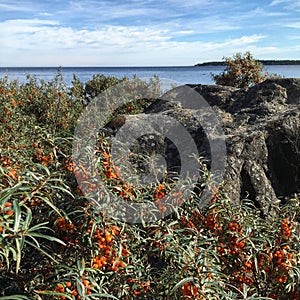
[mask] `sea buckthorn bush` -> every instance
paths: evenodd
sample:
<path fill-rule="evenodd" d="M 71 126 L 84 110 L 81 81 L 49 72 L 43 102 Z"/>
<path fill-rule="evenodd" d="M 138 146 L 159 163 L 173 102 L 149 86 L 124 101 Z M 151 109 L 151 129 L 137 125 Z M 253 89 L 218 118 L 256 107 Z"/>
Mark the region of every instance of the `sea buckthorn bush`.
<path fill-rule="evenodd" d="M 239 88 L 247 88 L 251 86 L 263 82 L 268 76 L 267 72 L 263 74 L 263 65 L 260 61 L 255 60 L 250 52 L 246 52 L 245 54 L 239 53 L 236 54 L 232 57 L 224 57 L 225 67 L 224 71 L 219 74 L 213 75 L 211 76 L 216 84 L 227 86 L 231 86 Z"/>
<path fill-rule="evenodd" d="M 0 294 L 5 299 L 116 299 L 120 300 L 145 299 L 299 299 L 300 273 L 300 234 L 299 219 L 300 201 L 297 195 L 282 207 L 279 214 L 262 218 L 258 210 L 248 200 L 236 205 L 226 195 L 226 186 L 213 186 L 207 170 L 202 179 L 212 191 L 212 198 L 207 206 L 200 208 L 201 193 L 194 192 L 187 197 L 183 191 L 174 193 L 176 208 L 173 213 L 153 223 L 127 224 L 106 215 L 95 208 L 79 187 L 76 178 L 81 178 L 90 192 L 98 188 L 88 181 L 89 177 L 82 168 L 74 163 L 71 156 L 72 138 L 76 122 L 87 102 L 94 99 L 75 75 L 71 88 L 65 85 L 59 72 L 52 82 L 39 81 L 34 77 L 28 77 L 26 84 L 2 78 L 0 84 Z M 109 139 L 99 135 L 97 170 L 113 197 L 121 197 L 126 201 L 156 201 L 159 213 L 166 213 L 169 209 L 159 201 L 172 191 L 172 183 L 166 180 L 152 184 L 147 187 L 134 185 L 122 178 L 112 160 Z M 120 108 L 120 113 L 137 113 L 154 99 L 139 99 L 139 95 L 132 93 L 138 86 L 149 85 L 154 94 L 159 92 L 159 83 L 157 77 L 147 83 L 135 78 L 129 81 L 129 94 L 135 96 L 131 103 Z M 92 79 L 101 93 L 101 82 L 105 82 L 105 89 L 121 81 L 97 76 Z M 199 169 L 203 163 L 199 159 Z"/>

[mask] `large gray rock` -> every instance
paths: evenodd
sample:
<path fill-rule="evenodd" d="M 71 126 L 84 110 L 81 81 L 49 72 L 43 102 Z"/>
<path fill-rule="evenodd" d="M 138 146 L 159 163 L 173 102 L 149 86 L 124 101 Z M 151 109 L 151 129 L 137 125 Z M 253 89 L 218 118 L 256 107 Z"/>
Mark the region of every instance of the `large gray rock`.
<path fill-rule="evenodd" d="M 280 202 L 300 192 L 300 79 L 275 79 L 266 81 L 247 90 L 214 85 L 189 85 L 190 89 L 202 95 L 221 120 L 225 136 L 227 157 L 226 166 L 223 178 L 227 188 L 229 196 L 234 202 L 246 198 L 251 199 L 261 210 L 262 214 L 267 214 L 272 210 L 276 210 Z M 114 122 L 121 126 L 112 128 L 117 131 L 124 123 L 128 122 L 130 130 L 139 130 L 141 124 L 138 120 L 145 120 L 145 116 L 161 118 L 169 116 L 181 123 L 196 143 L 199 156 L 205 157 L 208 161 L 212 157 L 207 137 L 201 125 L 195 116 L 196 111 L 191 107 L 187 108 L 177 103 L 161 100 L 157 100 L 141 114 L 132 116 L 122 116 L 122 122 Z M 158 150 L 167 160 L 174 170 L 179 171 L 181 161 L 178 152 L 172 143 L 158 137 L 154 149 L 151 141 L 152 148 L 147 149 L 147 135 L 143 136 L 144 152 Z M 156 130 L 151 122 L 144 122 L 145 132 L 152 132 Z M 136 152 L 141 151 L 140 146 L 134 148 Z M 215 130 L 212 125 L 211 132 Z"/>

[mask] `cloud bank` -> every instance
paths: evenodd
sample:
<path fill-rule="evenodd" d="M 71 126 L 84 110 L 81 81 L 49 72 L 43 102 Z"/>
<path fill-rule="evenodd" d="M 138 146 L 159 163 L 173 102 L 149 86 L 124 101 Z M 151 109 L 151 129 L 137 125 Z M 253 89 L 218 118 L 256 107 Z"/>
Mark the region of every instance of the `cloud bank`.
<path fill-rule="evenodd" d="M 136 66 L 167 65 L 189 65 L 208 60 L 219 60 L 224 56 L 230 56 L 237 52 L 250 51 L 259 58 L 278 58 L 299 59 L 299 41 L 297 31 L 300 27 L 299 15 L 295 11 L 300 5 L 300 1 L 291 1 L 273 0 L 264 5 L 257 1 L 245 3 L 239 1 L 191 0 L 186 3 L 178 0 L 156 1 L 152 0 L 98 1 L 91 0 L 73 1 L 42 1 L 26 0 L 22 2 L 14 0 L 0 3 L 0 33 L 1 39 L 0 66 Z"/>

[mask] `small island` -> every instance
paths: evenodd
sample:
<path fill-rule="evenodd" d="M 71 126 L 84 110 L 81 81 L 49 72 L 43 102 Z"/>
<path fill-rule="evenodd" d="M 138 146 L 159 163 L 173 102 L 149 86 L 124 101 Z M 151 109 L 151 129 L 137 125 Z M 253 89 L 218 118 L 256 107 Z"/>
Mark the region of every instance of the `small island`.
<path fill-rule="evenodd" d="M 257 60 L 260 62 L 264 65 L 300 65 L 300 60 Z M 196 64 L 195 66 L 225 66 L 227 62 L 223 61 L 211 61 L 209 62 L 205 62 Z"/>

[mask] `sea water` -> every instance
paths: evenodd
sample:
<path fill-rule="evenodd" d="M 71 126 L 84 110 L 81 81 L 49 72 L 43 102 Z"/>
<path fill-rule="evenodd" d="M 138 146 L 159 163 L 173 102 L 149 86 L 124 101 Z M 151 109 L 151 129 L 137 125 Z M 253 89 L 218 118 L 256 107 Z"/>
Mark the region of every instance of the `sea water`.
<path fill-rule="evenodd" d="M 140 78 L 149 78 L 157 75 L 161 80 L 172 81 L 183 84 L 213 84 L 212 74 L 218 74 L 224 70 L 224 66 L 185 66 L 181 67 L 62 67 L 61 70 L 64 80 L 69 87 L 72 82 L 74 73 L 83 82 L 90 80 L 94 74 L 102 74 L 108 76 L 114 76 L 118 78 L 126 77 L 131 78 L 135 75 Z M 57 75 L 58 67 L 0 67 L 0 78 L 7 76 L 9 80 L 17 80 L 22 82 L 26 82 L 26 75 L 36 76 L 40 80 L 50 81 Z M 270 66 L 265 66 L 264 70 L 271 74 L 276 74 L 285 77 L 289 77 L 300 78 L 300 65 L 272 65 Z"/>

